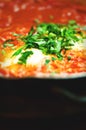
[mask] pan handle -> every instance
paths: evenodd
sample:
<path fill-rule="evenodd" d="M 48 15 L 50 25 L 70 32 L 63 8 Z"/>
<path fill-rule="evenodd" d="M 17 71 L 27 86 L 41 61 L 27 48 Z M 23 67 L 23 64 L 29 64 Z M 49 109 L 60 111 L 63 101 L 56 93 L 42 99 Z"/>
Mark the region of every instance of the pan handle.
<path fill-rule="evenodd" d="M 72 92 L 70 91 L 72 90 L 66 90 L 68 89 L 54 87 L 53 89 L 55 93 L 56 92 L 57 92 L 61 94 L 74 101 L 76 101 L 86 103 L 86 96 L 79 96 L 76 94 Z"/>

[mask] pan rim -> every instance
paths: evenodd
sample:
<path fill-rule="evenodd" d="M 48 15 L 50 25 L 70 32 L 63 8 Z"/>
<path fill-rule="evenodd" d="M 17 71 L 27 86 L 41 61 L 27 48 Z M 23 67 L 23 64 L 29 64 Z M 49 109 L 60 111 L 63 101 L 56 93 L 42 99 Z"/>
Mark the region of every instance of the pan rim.
<path fill-rule="evenodd" d="M 86 78 L 86 72 L 82 72 L 78 73 L 72 73 L 74 74 L 63 73 L 65 74 L 64 76 L 62 72 L 62 74 L 53 74 L 49 75 L 51 74 L 48 74 L 44 73 L 46 74 L 40 73 L 40 75 L 31 76 L 21 77 L 8 77 L 0 76 L 0 79 L 15 80 L 29 79 L 27 80 L 31 79 L 35 79 L 39 80 L 37 79 L 41 80 L 39 79 L 43 80 L 41 79 L 49 80 L 47 79 L 54 80 L 62 80 L 75 79 L 82 78 Z"/>

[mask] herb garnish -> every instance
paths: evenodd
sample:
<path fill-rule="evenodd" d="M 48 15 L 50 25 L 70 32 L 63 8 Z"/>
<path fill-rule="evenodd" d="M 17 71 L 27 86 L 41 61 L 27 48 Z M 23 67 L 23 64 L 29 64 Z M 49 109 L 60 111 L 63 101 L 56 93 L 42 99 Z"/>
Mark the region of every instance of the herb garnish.
<path fill-rule="evenodd" d="M 27 52 L 27 49 L 34 48 L 41 50 L 43 53 L 47 55 L 48 54 L 53 54 L 60 60 L 64 59 L 63 58 L 62 51 L 63 50 L 67 51 L 65 50 L 71 49 L 72 45 L 73 47 L 75 43 L 76 45 L 76 42 L 80 42 L 85 38 L 86 38 L 86 36 L 84 37 L 83 33 L 79 29 L 78 30 L 79 26 L 76 22 L 77 21 L 72 20 L 70 21 L 66 24 L 62 24 L 48 23 L 40 23 L 40 24 L 38 23 L 36 27 L 31 27 L 31 29 L 26 36 L 20 36 L 20 39 L 25 43 L 23 47 L 18 49 L 13 55 L 14 56 L 15 56 L 21 53 L 21 57 L 19 59 L 19 63 L 26 63 L 26 60 L 28 56 L 33 54 L 31 50 L 31 52 Z M 24 53 L 22 53 L 22 51 L 24 48 Z M 70 59 L 69 57 L 68 59 Z"/>
<path fill-rule="evenodd" d="M 21 53 L 23 55 L 19 58 L 19 62 L 17 63 L 22 64 L 26 64 L 26 59 L 27 61 L 28 56 L 32 55 L 34 53 L 31 51 L 28 51 Z"/>
<path fill-rule="evenodd" d="M 49 65 L 47 64 L 51 61 L 48 59 L 45 60 L 45 65 Z"/>
<path fill-rule="evenodd" d="M 13 39 L 9 39 L 7 40 L 3 43 L 3 47 L 13 47 L 15 45 L 11 42 L 13 42 Z"/>

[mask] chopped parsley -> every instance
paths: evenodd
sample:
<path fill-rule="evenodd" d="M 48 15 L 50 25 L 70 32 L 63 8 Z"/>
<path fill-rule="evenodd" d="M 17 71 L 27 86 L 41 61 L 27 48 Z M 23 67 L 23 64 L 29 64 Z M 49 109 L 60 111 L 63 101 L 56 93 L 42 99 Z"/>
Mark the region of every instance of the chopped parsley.
<path fill-rule="evenodd" d="M 26 64 L 26 59 L 27 61 L 28 56 L 32 55 L 34 53 L 31 51 L 28 51 L 21 53 L 23 55 L 19 58 L 19 62 L 17 63 L 22 64 Z"/>
<path fill-rule="evenodd" d="M 49 54 L 53 54 L 60 60 L 62 60 L 63 59 L 62 50 L 66 50 L 64 51 L 71 49 L 73 45 L 77 43 L 75 42 L 80 42 L 85 38 L 86 38 L 79 28 L 81 27 L 75 22 L 77 21 L 71 20 L 66 24 L 62 24 L 50 23 L 38 23 L 36 27 L 32 26 L 30 30 L 26 36 L 20 36 L 20 39 L 25 43 L 23 47 L 18 49 L 13 55 L 14 56 L 15 56 L 21 53 L 21 56 L 19 60 L 19 63 L 26 63 L 26 61 L 27 57 L 33 54 L 32 51 L 28 52 L 27 53 L 27 49 L 35 48 L 41 50 L 45 55 Z M 24 53 L 22 53 L 22 49 L 24 49 Z M 68 57 L 68 61 L 69 60 L 72 58 Z M 50 61 L 46 61 L 46 65 L 48 62 Z M 18 37 L 19 39 L 19 34 Z M 54 61 L 54 58 L 53 59 Z"/>
<path fill-rule="evenodd" d="M 69 56 L 67 57 L 68 61 L 71 60 L 71 56 Z"/>
<path fill-rule="evenodd" d="M 15 45 L 11 42 L 13 42 L 13 39 L 9 39 L 7 40 L 3 43 L 3 47 L 13 47 Z"/>
<path fill-rule="evenodd" d="M 49 65 L 47 64 L 51 61 L 48 59 L 45 60 L 45 65 Z"/>
<path fill-rule="evenodd" d="M 3 48 L 1 52 L 4 56 L 6 53 L 6 52 Z"/>

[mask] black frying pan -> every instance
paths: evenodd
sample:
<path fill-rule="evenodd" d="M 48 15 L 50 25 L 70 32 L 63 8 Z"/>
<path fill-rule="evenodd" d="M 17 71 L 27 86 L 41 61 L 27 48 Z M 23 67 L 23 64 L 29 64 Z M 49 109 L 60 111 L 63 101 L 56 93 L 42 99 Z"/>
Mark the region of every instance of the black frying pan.
<path fill-rule="evenodd" d="M 31 77 L 27 78 L 14 79 L 4 78 L 0 78 L 0 86 L 2 87 L 0 87 L 3 91 L 4 92 L 6 93 L 10 91 L 20 93 L 20 92 L 25 93 L 27 93 L 27 96 L 29 92 L 30 94 L 30 90 L 32 93 L 36 93 L 36 91 L 39 91 L 39 93 L 42 93 L 43 91 L 50 90 L 48 91 L 53 90 L 51 91 L 55 93 L 53 94 L 57 94 L 59 93 L 64 96 L 65 96 L 70 99 L 74 101 L 83 102 L 85 103 L 86 101 L 86 76 L 80 76 L 82 77 L 78 76 L 80 77 L 66 78 L 32 78 L 34 77 L 30 78 Z"/>

